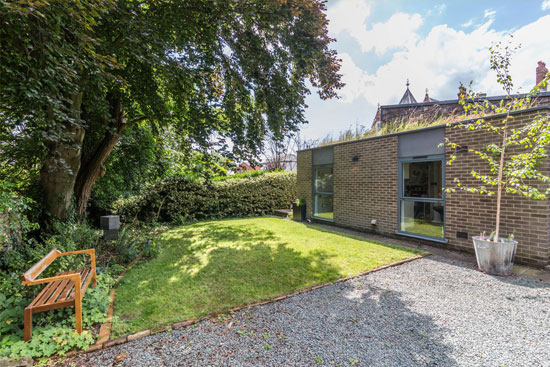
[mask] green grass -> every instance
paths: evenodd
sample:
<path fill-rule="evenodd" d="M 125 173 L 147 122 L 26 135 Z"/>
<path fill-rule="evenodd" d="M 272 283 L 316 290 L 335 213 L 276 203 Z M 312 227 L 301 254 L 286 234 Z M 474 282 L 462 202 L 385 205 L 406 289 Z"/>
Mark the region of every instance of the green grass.
<path fill-rule="evenodd" d="M 418 255 L 420 251 L 339 234 L 298 223 L 274 218 L 252 218 L 202 222 L 175 228 L 164 233 L 162 237 L 162 250 L 157 258 L 132 268 L 119 284 L 116 297 L 113 329 L 114 335 L 122 335 L 169 324 L 176 321 L 195 317 L 299 290 L 318 284 L 359 273 L 389 263 Z"/>

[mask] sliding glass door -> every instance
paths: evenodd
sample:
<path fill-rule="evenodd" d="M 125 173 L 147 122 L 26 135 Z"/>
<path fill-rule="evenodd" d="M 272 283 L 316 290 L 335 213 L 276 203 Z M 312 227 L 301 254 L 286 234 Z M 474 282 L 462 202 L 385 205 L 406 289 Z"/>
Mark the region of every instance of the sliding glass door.
<path fill-rule="evenodd" d="M 444 240 L 444 224 L 445 212 L 443 187 L 444 177 L 444 156 L 427 157 L 417 158 L 404 158 L 399 160 L 399 178 L 400 182 L 399 193 L 399 232 L 425 238 L 439 240 Z"/>

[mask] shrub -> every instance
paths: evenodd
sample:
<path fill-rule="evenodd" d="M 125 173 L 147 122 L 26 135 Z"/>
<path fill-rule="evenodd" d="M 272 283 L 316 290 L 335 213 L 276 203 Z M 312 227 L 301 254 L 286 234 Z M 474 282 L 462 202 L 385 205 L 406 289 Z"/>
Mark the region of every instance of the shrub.
<path fill-rule="evenodd" d="M 152 186 L 143 194 L 118 201 L 115 205 L 115 211 L 126 221 L 132 221 L 136 219 L 147 221 L 184 222 L 205 219 L 214 219 L 234 217 L 256 216 L 270 214 L 276 209 L 289 207 L 296 197 L 296 172 L 273 172 L 264 174 L 248 175 L 215 181 L 206 181 L 183 177 L 170 178 Z"/>
<path fill-rule="evenodd" d="M 160 249 L 156 233 L 150 231 L 146 228 L 140 227 L 133 225 L 126 225 L 121 228 L 118 239 L 113 242 L 113 250 L 116 256 L 116 262 L 126 264 L 138 258 L 151 258 L 157 255 Z"/>

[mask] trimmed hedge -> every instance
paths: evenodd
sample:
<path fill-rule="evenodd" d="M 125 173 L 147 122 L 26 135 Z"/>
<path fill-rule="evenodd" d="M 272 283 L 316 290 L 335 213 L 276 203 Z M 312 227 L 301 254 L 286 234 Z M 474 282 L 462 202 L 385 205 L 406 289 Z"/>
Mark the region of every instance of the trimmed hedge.
<path fill-rule="evenodd" d="M 296 172 L 274 172 L 238 178 L 230 178 L 218 181 L 208 181 L 198 180 L 187 177 L 174 177 L 155 184 L 143 194 L 120 200 L 115 203 L 115 213 L 121 215 L 123 220 L 128 222 L 137 219 L 143 221 L 174 222 L 180 223 L 204 219 L 218 219 L 230 217 L 238 217 L 257 216 L 271 214 L 275 209 L 289 208 L 297 195 L 296 178 Z"/>

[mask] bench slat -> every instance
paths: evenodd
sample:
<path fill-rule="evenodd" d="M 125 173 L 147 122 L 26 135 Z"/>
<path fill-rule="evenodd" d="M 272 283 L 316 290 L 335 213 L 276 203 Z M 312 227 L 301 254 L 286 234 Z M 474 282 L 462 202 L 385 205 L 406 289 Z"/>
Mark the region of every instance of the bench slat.
<path fill-rule="evenodd" d="M 48 289 L 52 283 L 49 284 L 41 290 L 41 292 L 35 298 L 28 307 L 31 307 L 39 303 L 40 300 L 43 299 L 44 295 L 48 292 Z"/>
<path fill-rule="evenodd" d="M 42 295 L 37 301 L 37 304 L 44 304 L 51 296 L 57 287 L 56 282 L 52 282 L 54 283 L 50 283 L 44 288 L 45 292 Z"/>
<path fill-rule="evenodd" d="M 68 287 L 61 292 L 59 297 L 57 301 L 60 302 L 67 301 L 71 300 L 68 297 L 74 288 L 74 284 L 71 280 L 70 285 L 70 287 Z M 77 273 L 81 271 L 69 271 L 67 272 L 62 273 L 59 275 L 64 275 L 68 274 Z"/>
<path fill-rule="evenodd" d="M 50 304 L 43 305 L 39 305 L 32 308 L 32 312 L 35 313 L 61 308 L 67 307 L 74 306 L 75 300 L 70 300 L 68 301 L 58 302 Z"/>
<path fill-rule="evenodd" d="M 61 282 L 57 287 L 54 293 L 47 302 L 43 303 L 46 304 L 52 304 L 56 302 L 60 295 L 62 291 L 68 287 L 73 287 L 73 283 L 68 279 L 66 279 L 61 281 Z"/>
<path fill-rule="evenodd" d="M 89 283 L 91 279 L 91 273 L 92 273 L 90 268 L 89 268 L 82 274 L 81 289 L 81 297 L 83 297 L 87 289 Z"/>
<path fill-rule="evenodd" d="M 36 308 L 44 306 L 70 302 L 74 301 L 75 296 L 74 291 L 74 284 L 69 278 L 48 283 L 47 285 L 31 303 L 28 307 L 32 308 Z M 74 271 L 70 271 L 64 272 L 58 275 L 63 275 L 80 273 L 81 277 L 81 294 L 83 296 L 91 280 L 92 270 L 91 268 L 87 268 Z"/>
<path fill-rule="evenodd" d="M 92 273 L 91 268 L 90 270 L 86 276 L 82 283 L 81 290 L 82 288 L 82 297 L 83 297 L 89 285 L 92 278 Z"/>
<path fill-rule="evenodd" d="M 40 294 L 34 300 L 34 301 L 28 306 L 32 308 L 46 304 L 55 304 L 59 293 L 60 286 L 66 289 L 68 285 L 68 288 L 73 287 L 72 282 L 66 280 L 69 283 L 65 284 L 62 284 L 65 280 L 59 280 L 61 281 L 56 281 L 47 284 Z M 55 296 L 52 295 L 56 292 Z"/>
<path fill-rule="evenodd" d="M 81 279 L 81 295 L 85 294 L 84 293 L 84 289 L 83 285 L 86 279 L 86 275 L 92 270 L 88 268 L 86 269 L 81 269 L 77 271 L 80 273 Z M 71 290 L 69 293 L 66 298 L 67 300 L 76 298 L 75 297 L 75 290 L 73 286 Z"/>

